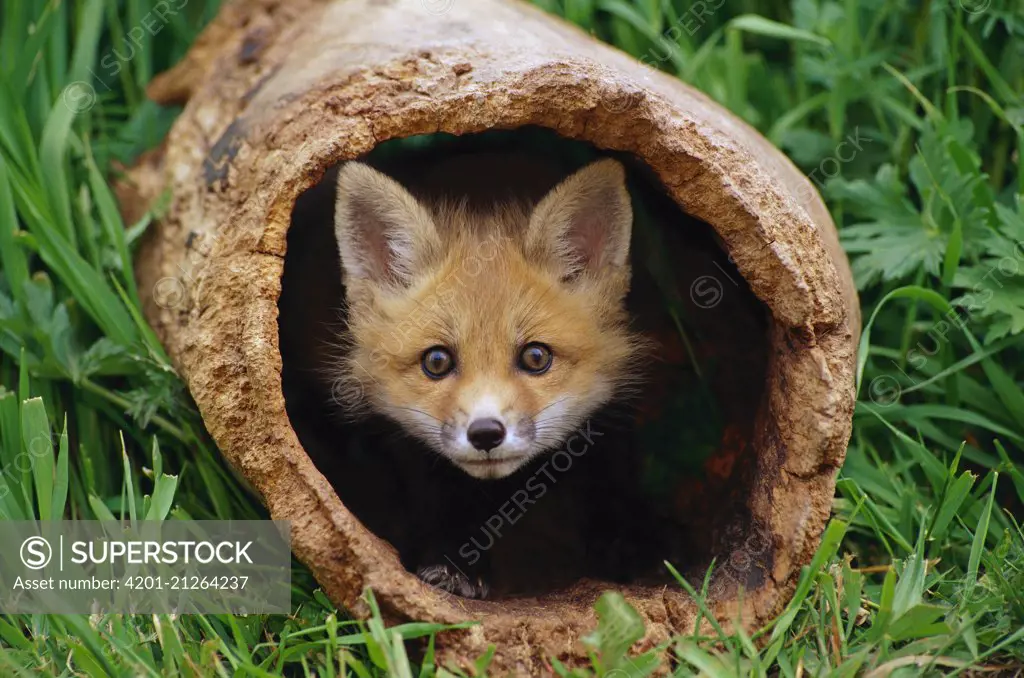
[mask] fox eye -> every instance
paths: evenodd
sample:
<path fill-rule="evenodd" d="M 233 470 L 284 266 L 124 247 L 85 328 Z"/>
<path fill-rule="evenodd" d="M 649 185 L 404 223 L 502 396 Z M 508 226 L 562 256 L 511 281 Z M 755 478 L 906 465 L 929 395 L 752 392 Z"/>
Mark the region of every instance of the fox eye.
<path fill-rule="evenodd" d="M 423 352 L 421 359 L 421 365 L 424 372 L 427 376 L 433 379 L 440 379 L 446 376 L 454 369 L 455 363 L 454 358 L 449 350 L 441 346 L 434 346 Z"/>
<path fill-rule="evenodd" d="M 525 345 L 520 352 L 518 360 L 518 364 L 519 368 L 528 373 L 537 375 L 545 373 L 551 366 L 553 357 L 551 350 L 547 345 L 537 342 L 532 342 Z"/>

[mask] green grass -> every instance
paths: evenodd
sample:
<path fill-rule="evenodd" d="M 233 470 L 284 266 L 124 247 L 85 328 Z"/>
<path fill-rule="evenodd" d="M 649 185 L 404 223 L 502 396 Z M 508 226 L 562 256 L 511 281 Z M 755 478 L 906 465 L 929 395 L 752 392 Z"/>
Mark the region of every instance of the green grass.
<path fill-rule="evenodd" d="M 786 612 L 754 636 L 682 636 L 640 658 L 626 651 L 643 630 L 635 613 L 614 594 L 598 602 L 599 626 L 589 638 L 595 674 L 643 675 L 662 662 L 681 675 L 870 675 L 968 674 L 985 667 L 1019 671 L 1024 663 L 1024 533 L 1018 520 L 1024 506 L 1024 222 L 1022 156 L 1024 149 L 1024 6 L 1020 0 L 791 0 L 720 0 L 702 5 L 654 0 L 548 0 L 538 3 L 636 56 L 699 87 L 762 131 L 820 184 L 853 262 L 865 314 L 855 429 L 823 543 Z M 260 518 L 266 513 L 221 461 L 165 354 L 139 314 L 130 253 L 148 222 L 122 224 L 109 185 L 119 166 L 159 141 L 176 114 L 144 100 L 144 83 L 178 59 L 216 8 L 193 1 L 158 33 L 130 42 L 153 0 L 9 0 L 0 9 L 0 473 L 0 518 L 94 518 L 124 515 L 134 506 L 157 518 Z M 0 615 L 0 675 L 435 675 L 432 654 L 411 665 L 402 638 L 430 637 L 438 628 L 414 623 L 387 630 L 378 618 L 356 623 L 330 604 L 301 565 L 294 566 L 294 614 L 283 616 Z M 52 454 L 36 455 L 27 471 L 13 465 L 17 455 L 40 438 L 54 441 Z"/>

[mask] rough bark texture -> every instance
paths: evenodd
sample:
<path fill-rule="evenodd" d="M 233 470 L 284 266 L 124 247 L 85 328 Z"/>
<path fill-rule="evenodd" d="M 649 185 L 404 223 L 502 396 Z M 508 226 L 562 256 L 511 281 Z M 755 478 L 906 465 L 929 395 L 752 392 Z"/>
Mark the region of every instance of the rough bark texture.
<path fill-rule="evenodd" d="M 293 548 L 334 601 L 359 615 L 368 613 L 360 594 L 369 585 L 389 620 L 482 621 L 476 628 L 443 636 L 443 658 L 457 663 L 476 657 L 493 642 L 498 648 L 495 666 L 513 673 L 537 673 L 548 655 L 577 661 L 582 655 L 580 638 L 595 625 L 592 603 L 606 585 L 588 581 L 559 594 L 510 602 L 469 601 L 442 595 L 403 570 L 393 550 L 355 520 L 305 454 L 288 422 L 282 395 L 277 315 L 286 234 L 294 201 L 334 163 L 362 155 L 387 139 L 440 131 L 459 134 L 536 124 L 602 148 L 632 153 L 652 168 L 679 207 L 713 226 L 750 286 L 771 313 L 769 372 L 754 442 L 759 461 L 749 509 L 768 530 L 770 576 L 738 604 L 731 590 L 715 596 L 714 611 L 725 622 L 757 627 L 779 612 L 794 589 L 800 567 L 810 560 L 829 514 L 836 472 L 843 460 L 851 425 L 856 342 L 860 320 L 854 285 L 830 217 L 811 183 L 761 135 L 701 94 L 525 4 L 495 0 L 249 0 L 227 4 L 181 64 L 153 81 L 149 94 L 159 102 L 188 102 L 164 145 L 136 168 L 120 191 L 125 213 L 136 216 L 166 187 L 172 194 L 170 208 L 148 236 L 137 262 L 140 287 L 147 294 L 145 311 L 186 381 L 219 448 L 262 495 L 274 518 L 293 521 Z M 693 627 L 695 607 L 682 590 L 634 586 L 622 591 L 648 621 L 647 645 Z"/>

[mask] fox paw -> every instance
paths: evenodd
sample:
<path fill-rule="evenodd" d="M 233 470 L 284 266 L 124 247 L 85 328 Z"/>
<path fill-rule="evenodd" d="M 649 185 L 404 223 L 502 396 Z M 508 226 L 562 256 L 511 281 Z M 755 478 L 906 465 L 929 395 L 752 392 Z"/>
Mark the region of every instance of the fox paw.
<path fill-rule="evenodd" d="M 439 589 L 458 596 L 474 599 L 485 599 L 489 592 L 489 585 L 479 577 L 474 581 L 462 573 L 446 565 L 421 566 L 417 571 L 417 575 L 425 582 Z"/>

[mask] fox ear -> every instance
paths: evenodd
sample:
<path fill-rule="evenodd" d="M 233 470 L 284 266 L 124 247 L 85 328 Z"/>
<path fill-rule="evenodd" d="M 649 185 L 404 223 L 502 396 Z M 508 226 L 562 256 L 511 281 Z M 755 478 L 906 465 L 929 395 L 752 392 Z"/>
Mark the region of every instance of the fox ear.
<path fill-rule="evenodd" d="M 559 271 L 563 279 L 574 279 L 585 273 L 598 273 L 609 268 L 621 267 L 627 264 L 633 215 L 629 193 L 626 188 L 624 167 L 613 159 L 603 159 L 587 166 L 570 176 L 549 192 L 536 207 L 530 219 L 526 240 L 527 255 L 544 262 Z"/>
<path fill-rule="evenodd" d="M 335 228 L 344 278 L 347 285 L 360 279 L 381 285 L 405 287 L 440 253 L 441 245 L 432 217 L 424 207 L 398 182 L 362 163 L 348 162 L 338 173 L 335 215 Z"/>

